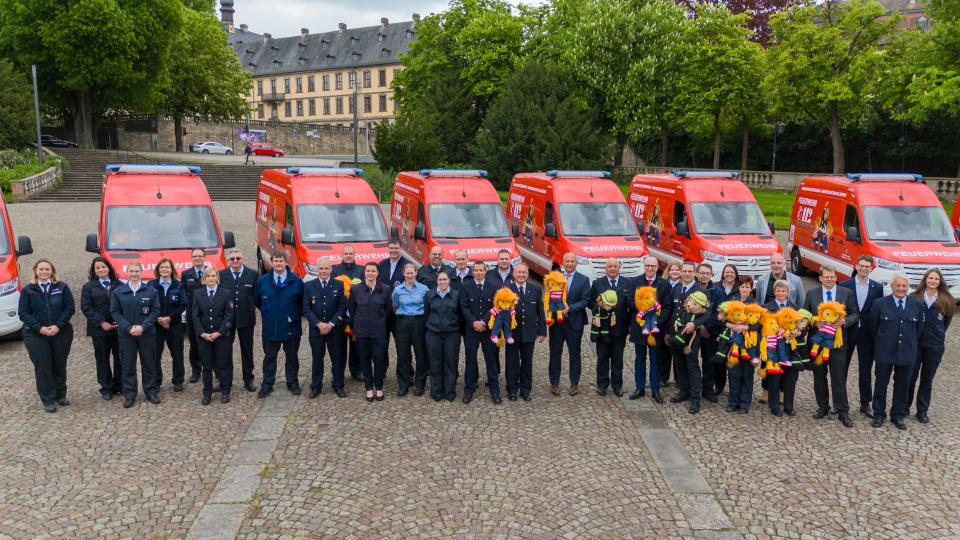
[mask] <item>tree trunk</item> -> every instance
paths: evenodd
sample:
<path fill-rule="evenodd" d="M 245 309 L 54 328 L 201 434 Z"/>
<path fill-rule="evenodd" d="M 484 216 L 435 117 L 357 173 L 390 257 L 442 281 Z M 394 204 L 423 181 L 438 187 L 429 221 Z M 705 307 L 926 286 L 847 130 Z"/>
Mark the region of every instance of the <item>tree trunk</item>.
<path fill-rule="evenodd" d="M 182 126 L 183 122 L 183 117 L 179 114 L 174 114 L 175 149 L 176 152 L 183 152 L 183 130 Z"/>
<path fill-rule="evenodd" d="M 838 106 L 835 102 L 829 104 L 830 125 L 830 129 L 833 152 L 833 174 L 842 174 L 845 169 L 845 156 L 840 126 Z"/>
<path fill-rule="evenodd" d="M 90 149 L 95 148 L 95 140 L 93 126 L 92 100 L 88 92 L 75 92 L 70 95 L 70 106 L 73 119 L 76 142 L 79 148 Z"/>
<path fill-rule="evenodd" d="M 720 143 L 721 139 L 720 124 L 720 114 L 719 111 L 714 113 L 714 141 L 713 164 L 712 168 L 716 170 L 720 168 Z"/>
<path fill-rule="evenodd" d="M 750 135 L 750 123 L 745 120 L 742 127 L 742 137 L 741 160 L 740 170 L 747 170 L 748 166 L 749 143 Z"/>
<path fill-rule="evenodd" d="M 616 135 L 616 148 L 614 158 L 614 167 L 622 167 L 623 161 L 624 149 L 627 142 L 627 135 L 621 132 Z"/>
<path fill-rule="evenodd" d="M 661 128 L 661 137 L 660 160 L 660 167 L 666 167 L 667 165 L 668 144 L 669 140 L 669 129 L 665 126 Z"/>

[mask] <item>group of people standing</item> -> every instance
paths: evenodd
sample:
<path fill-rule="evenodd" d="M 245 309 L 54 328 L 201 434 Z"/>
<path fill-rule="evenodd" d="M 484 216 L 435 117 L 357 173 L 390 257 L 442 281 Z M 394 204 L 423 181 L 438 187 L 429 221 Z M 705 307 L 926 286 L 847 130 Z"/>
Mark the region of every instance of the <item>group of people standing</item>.
<path fill-rule="evenodd" d="M 128 281 L 121 284 L 107 259 L 95 257 L 79 298 L 95 354 L 97 378 L 104 400 L 122 394 L 125 407 L 132 407 L 138 394 L 137 363 L 139 358 L 142 390 L 149 402 L 158 404 L 163 372 L 160 360 L 165 348 L 170 352 L 173 391 L 182 391 L 185 383 L 203 381 L 202 404 L 209 405 L 215 391 L 228 404 L 233 383 L 233 345 L 239 336 L 243 387 L 264 399 L 274 390 L 280 350 L 284 351 L 284 381 L 290 393 L 300 395 L 298 354 L 302 335 L 302 317 L 307 319 L 312 365 L 309 398 L 321 395 L 329 355 L 333 392 L 345 398 L 345 373 L 364 383 L 367 402 L 383 401 L 390 337 L 396 345 L 397 396 L 426 394 L 436 401 L 456 399 L 461 344 L 465 360 L 462 401 L 470 404 L 479 386 L 479 351 L 483 356 L 490 400 L 501 404 L 500 345 L 490 332 L 496 293 L 506 287 L 517 297 L 513 312 L 516 327 L 504 345 L 506 398 L 531 401 L 534 347 L 549 337 L 549 392 L 559 397 L 564 348 L 568 357 L 569 395 L 579 394 L 584 332 L 596 348 L 596 393 L 624 395 L 623 362 L 627 339 L 635 345 L 633 400 L 649 395 L 660 404 L 672 370 L 677 390 L 671 403 L 688 402 L 689 413 L 699 413 L 702 400 L 717 403 L 729 380 L 726 411 L 746 413 L 754 401 L 754 371 L 749 362 L 730 367 L 716 361 L 723 331 L 736 326 L 718 314 L 718 307 L 729 300 L 761 305 L 770 314 L 787 307 L 814 313 L 822 302 L 843 303 L 847 315 L 835 324 L 846 331 L 846 338 L 821 365 L 801 359 L 781 374 L 765 378 L 759 402 L 768 404 L 772 414 L 793 416 L 796 383 L 802 370 L 812 369 L 818 419 L 835 412 L 843 425 L 852 427 L 845 383 L 854 351 L 858 358 L 860 410 L 878 428 L 886 418 L 886 394 L 891 376 L 894 382 L 891 422 L 902 429 L 916 394 L 917 420 L 927 423 L 932 383 L 944 351 L 945 333 L 957 305 L 938 269 L 929 270 L 911 295 L 906 276 L 893 276 L 890 296 L 883 296 L 883 285 L 868 278 L 874 263 L 867 255 L 857 260 L 855 277 L 837 285 L 835 268 L 822 267 L 819 287 L 805 292 L 800 278 L 786 271 L 783 255 L 771 256 L 771 272 L 755 281 L 728 264 L 715 282 L 710 264 L 668 263 L 661 275 L 659 260 L 647 256 L 641 277 L 621 277 L 618 259 L 606 260 L 604 276 L 592 281 L 577 270 L 577 256 L 567 253 L 559 270 L 566 282 L 566 304 L 562 317 L 548 327 L 542 287 L 531 282 L 526 264 L 512 265 L 509 251 L 502 249 L 492 270 L 456 251 L 453 267 L 444 263 L 440 247 L 431 250 L 429 263 L 418 268 L 402 257 L 398 241 L 389 241 L 389 258 L 358 266 L 352 245 L 344 247 L 338 265 L 325 256 L 316 261 L 317 278 L 304 282 L 289 267 L 283 251 L 270 256 L 271 271 L 263 275 L 244 265 L 240 250 L 230 250 L 226 270 L 207 268 L 203 249 L 193 250 L 193 266 L 179 275 L 172 261 L 161 259 L 148 283 L 138 262 L 127 264 Z M 74 335 L 69 321 L 76 310 L 72 294 L 48 259 L 40 259 L 20 299 L 25 344 L 35 368 L 38 393 L 48 413 L 70 404 L 66 394 L 66 363 Z M 659 309 L 654 330 L 641 325 L 634 293 L 641 287 L 653 287 Z M 259 392 L 254 383 L 253 335 L 259 309 L 264 358 Z M 186 379 L 184 337 L 188 336 L 191 376 Z M 812 332 L 827 323 L 815 320 Z"/>

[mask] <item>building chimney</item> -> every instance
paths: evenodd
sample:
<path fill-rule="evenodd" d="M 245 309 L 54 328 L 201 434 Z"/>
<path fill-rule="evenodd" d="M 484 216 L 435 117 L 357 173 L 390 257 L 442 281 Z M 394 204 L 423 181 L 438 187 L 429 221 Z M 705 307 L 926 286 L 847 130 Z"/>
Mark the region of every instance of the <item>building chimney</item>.
<path fill-rule="evenodd" d="M 240 24 L 239 27 L 241 32 L 244 33 L 248 31 L 248 25 L 246 24 Z"/>
<path fill-rule="evenodd" d="M 346 23 L 338 23 L 339 33 L 344 33 L 347 29 L 347 27 Z"/>
<path fill-rule="evenodd" d="M 271 41 L 272 37 L 273 36 L 269 33 L 263 33 L 262 35 L 264 43 L 268 43 Z"/>
<path fill-rule="evenodd" d="M 421 19 L 420 14 L 416 13 L 413 13 L 412 15 L 412 19 L 415 25 L 420 22 Z"/>
<path fill-rule="evenodd" d="M 220 3 L 221 21 L 225 27 L 233 27 L 234 21 L 234 0 L 221 0 Z"/>
<path fill-rule="evenodd" d="M 389 23 L 389 19 L 385 17 L 383 17 L 380 19 L 381 25 L 384 29 L 385 28 L 387 27 Z"/>
<path fill-rule="evenodd" d="M 310 33 L 308 28 L 301 28 L 301 36 L 304 38 L 306 38 L 309 34 Z"/>

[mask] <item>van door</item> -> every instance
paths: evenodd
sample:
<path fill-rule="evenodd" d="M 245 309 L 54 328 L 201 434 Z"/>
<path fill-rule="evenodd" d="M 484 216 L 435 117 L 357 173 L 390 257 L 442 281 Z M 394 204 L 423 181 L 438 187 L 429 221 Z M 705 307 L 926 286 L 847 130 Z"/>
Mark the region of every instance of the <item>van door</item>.
<path fill-rule="evenodd" d="M 668 250 L 673 255 L 677 257 L 681 260 L 687 260 L 686 255 L 690 248 L 691 240 L 689 237 L 680 233 L 681 227 L 685 227 L 689 235 L 693 232 L 685 204 L 679 200 L 674 202 L 673 210 L 672 225 L 673 238 Z"/>
<path fill-rule="evenodd" d="M 293 231 L 294 242 L 296 243 L 296 239 L 300 236 L 294 225 L 293 206 L 289 201 L 285 206 L 284 223 L 280 230 L 282 231 L 288 229 Z M 292 268 L 300 268 L 299 262 L 297 259 L 297 251 L 295 245 L 291 246 L 283 245 L 282 250 L 288 255 L 288 265 Z M 281 245 L 279 241 L 278 239 L 278 245 Z"/>
<path fill-rule="evenodd" d="M 410 244 L 412 246 L 411 253 L 416 259 L 416 262 L 422 264 L 426 257 L 426 242 L 413 237 L 417 228 L 422 227 L 428 237 L 429 235 L 428 226 L 424 206 L 422 202 L 418 200 L 417 207 L 416 218 L 414 229 L 411 233 L 412 238 Z"/>
<path fill-rule="evenodd" d="M 837 236 L 842 239 L 838 242 L 841 246 L 840 259 L 848 264 L 849 268 L 845 267 L 838 268 L 838 273 L 843 273 L 845 277 L 849 277 L 853 275 L 851 270 L 854 266 L 857 259 L 863 251 L 863 239 L 865 235 L 864 231 L 862 230 L 857 207 L 848 203 L 845 210 L 843 221 L 843 231 Z M 848 231 L 857 233 L 852 237 L 848 235 Z"/>
<path fill-rule="evenodd" d="M 542 234 L 540 242 L 543 244 L 537 248 L 537 251 L 543 254 L 546 259 L 550 261 L 551 266 L 562 260 L 562 253 L 559 239 L 560 225 L 555 206 L 551 201 L 546 201 L 544 206 Z M 553 230 L 557 233 L 557 238 L 548 237 L 546 234 L 547 225 L 552 225 Z M 553 270 L 552 266 L 551 268 L 544 268 L 543 271 L 546 272 Z"/>

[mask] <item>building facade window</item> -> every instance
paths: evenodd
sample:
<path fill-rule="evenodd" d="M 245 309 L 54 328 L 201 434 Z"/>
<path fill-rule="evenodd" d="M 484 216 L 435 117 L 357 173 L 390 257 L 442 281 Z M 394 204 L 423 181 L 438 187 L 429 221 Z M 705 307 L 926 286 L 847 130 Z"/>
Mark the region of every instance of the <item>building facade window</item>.
<path fill-rule="evenodd" d="M 284 81 L 284 92 L 288 94 L 291 93 L 291 83 L 290 78 L 285 78 Z"/>
<path fill-rule="evenodd" d="M 387 110 L 387 96 L 385 95 L 380 95 L 379 98 L 379 112 L 386 112 Z"/>
<path fill-rule="evenodd" d="M 263 120 L 264 116 L 264 105 L 262 104 L 258 104 L 257 109 L 258 107 L 258 118 Z"/>
<path fill-rule="evenodd" d="M 348 75 L 349 89 L 353 89 L 355 87 L 357 80 L 357 76 L 356 72 L 349 72 Z"/>
<path fill-rule="evenodd" d="M 262 96 L 263 92 L 263 81 L 258 79 L 257 84 L 257 94 L 258 96 Z"/>
<path fill-rule="evenodd" d="M 315 99 L 312 98 L 308 100 L 309 116 L 315 116 L 316 114 L 316 104 Z"/>
<path fill-rule="evenodd" d="M 298 117 L 302 117 L 304 113 L 303 100 L 297 100 L 296 105 L 296 113 Z"/>
<path fill-rule="evenodd" d="M 277 88 L 276 79 L 271 79 L 270 83 L 271 91 L 273 94 L 277 93 Z"/>
<path fill-rule="evenodd" d="M 363 73 L 363 88 L 371 88 L 371 71 L 366 69 Z"/>
<path fill-rule="evenodd" d="M 355 96 L 349 96 L 348 102 L 349 108 L 348 112 L 349 114 L 353 114 L 355 109 Z"/>
<path fill-rule="evenodd" d="M 343 82 L 342 73 L 336 73 L 335 76 L 335 90 L 342 90 L 343 88 Z"/>
<path fill-rule="evenodd" d="M 387 87 L 387 71 L 384 69 L 380 69 L 378 72 L 378 87 Z"/>
<path fill-rule="evenodd" d="M 368 113 L 372 112 L 372 97 L 370 96 L 364 96 L 363 100 L 364 104 L 364 108 L 363 109 L 364 113 Z"/>
<path fill-rule="evenodd" d="M 276 103 L 272 103 L 271 106 L 271 118 L 277 118 L 278 116 L 278 108 Z"/>
<path fill-rule="evenodd" d="M 336 114 L 343 114 L 343 99 L 342 97 L 338 97 L 337 99 L 336 97 Z"/>
<path fill-rule="evenodd" d="M 323 98 L 323 114 L 327 116 L 331 115 L 330 98 Z"/>
<path fill-rule="evenodd" d="M 291 103 L 288 101 L 284 103 L 284 115 L 287 117 L 292 117 L 291 108 L 292 110 Z"/>
<path fill-rule="evenodd" d="M 302 93 L 303 91 L 303 82 L 302 77 L 297 77 L 296 80 L 296 92 L 298 93 Z"/>
<path fill-rule="evenodd" d="M 315 75 L 312 75 L 308 76 L 307 81 L 308 92 L 314 92 L 315 90 Z"/>
<path fill-rule="evenodd" d="M 329 74 L 323 74 L 322 77 L 322 91 L 329 91 L 330 89 L 330 85 Z"/>

